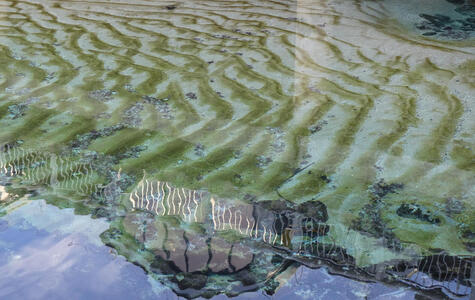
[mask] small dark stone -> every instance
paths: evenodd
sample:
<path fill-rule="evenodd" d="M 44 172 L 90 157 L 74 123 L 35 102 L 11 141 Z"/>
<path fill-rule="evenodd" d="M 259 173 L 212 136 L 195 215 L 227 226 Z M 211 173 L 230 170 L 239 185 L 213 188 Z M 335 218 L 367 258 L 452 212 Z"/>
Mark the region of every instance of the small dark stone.
<path fill-rule="evenodd" d="M 190 92 L 186 94 L 186 97 L 190 99 L 195 100 L 197 99 L 197 97 L 195 93 Z"/>
<path fill-rule="evenodd" d="M 331 181 L 326 175 L 322 175 L 321 177 L 320 175 L 320 179 L 325 182 L 328 183 L 332 182 Z"/>
<path fill-rule="evenodd" d="M 178 287 L 182 290 L 184 290 L 190 288 L 197 290 L 199 290 L 205 287 L 206 286 L 207 278 L 208 278 L 205 274 L 185 273 L 181 275 L 185 276 L 184 277 L 183 279 L 178 281 Z"/>
<path fill-rule="evenodd" d="M 169 10 L 173 10 L 177 8 L 177 6 L 175 5 L 170 5 L 166 6 L 166 9 Z"/>
<path fill-rule="evenodd" d="M 321 130 L 322 129 L 321 126 L 317 125 L 313 126 L 312 125 L 309 129 L 311 133 L 315 133 Z"/>

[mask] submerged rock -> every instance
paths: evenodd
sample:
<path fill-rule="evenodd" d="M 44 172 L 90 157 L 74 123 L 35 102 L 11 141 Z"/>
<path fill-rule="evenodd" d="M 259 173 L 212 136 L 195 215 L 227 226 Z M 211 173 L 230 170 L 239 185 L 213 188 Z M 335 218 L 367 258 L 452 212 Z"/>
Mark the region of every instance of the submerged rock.
<path fill-rule="evenodd" d="M 432 215 L 432 213 L 420 205 L 416 204 L 402 204 L 397 210 L 397 214 L 402 217 L 408 218 L 412 218 L 431 223 L 432 224 L 438 224 L 441 222 L 439 218 Z"/>
<path fill-rule="evenodd" d="M 182 290 L 189 289 L 189 288 L 193 289 L 200 290 L 206 286 L 206 281 L 207 283 L 208 276 L 204 274 L 194 273 L 181 273 L 175 276 L 178 282 L 178 287 Z"/>
<path fill-rule="evenodd" d="M 453 10 L 463 16 L 460 18 L 454 19 L 446 15 L 439 14 L 429 15 L 431 14 L 423 14 L 418 15 L 424 20 L 416 24 L 416 28 L 423 31 L 422 35 L 427 36 L 437 36 L 450 39 L 459 40 L 466 39 L 474 33 L 475 29 L 475 5 L 471 4 L 465 4 L 465 1 L 461 0 L 451 0 L 453 1 L 448 1 L 458 6 Z"/>
<path fill-rule="evenodd" d="M 319 222 L 325 223 L 328 219 L 328 214 L 326 206 L 321 202 L 319 201 L 309 201 L 298 205 L 296 209 L 297 211 L 298 212 Z"/>
<path fill-rule="evenodd" d="M 387 194 L 394 193 L 398 190 L 403 188 L 404 186 L 403 184 L 395 183 L 388 184 L 383 180 L 385 179 L 381 179 L 381 180 L 373 185 L 370 190 L 373 194 L 379 198 L 384 198 Z"/>
<path fill-rule="evenodd" d="M 116 92 L 111 90 L 105 89 L 101 89 L 99 90 L 95 90 L 88 93 L 89 97 L 98 101 L 104 102 L 112 100 L 114 94 L 115 96 Z"/>
<path fill-rule="evenodd" d="M 8 108 L 9 115 L 12 119 L 16 119 L 24 115 L 28 108 L 29 107 L 25 104 L 20 103 L 22 104 L 18 104 L 10 105 Z"/>

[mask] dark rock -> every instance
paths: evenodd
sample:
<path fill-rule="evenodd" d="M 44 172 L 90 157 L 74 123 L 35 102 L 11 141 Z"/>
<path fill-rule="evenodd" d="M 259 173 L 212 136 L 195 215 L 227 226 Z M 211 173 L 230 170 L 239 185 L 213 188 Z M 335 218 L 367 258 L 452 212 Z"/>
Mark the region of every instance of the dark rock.
<path fill-rule="evenodd" d="M 444 26 L 454 21 L 450 19 L 450 17 L 438 14 L 432 15 L 424 14 L 420 14 L 419 16 L 425 19 L 435 26 L 440 27 Z"/>
<path fill-rule="evenodd" d="M 277 214 L 273 225 L 274 225 L 274 229 L 276 232 L 277 233 L 281 235 L 284 233 L 286 228 L 289 228 L 291 221 L 287 215 L 288 214 L 282 213 L 281 214 Z"/>
<path fill-rule="evenodd" d="M 260 201 L 256 204 L 268 210 L 274 211 L 277 212 L 282 212 L 286 210 L 288 210 L 288 203 L 284 200 L 263 200 L 265 201 Z"/>
<path fill-rule="evenodd" d="M 185 95 L 185 96 L 190 99 L 192 100 L 196 100 L 197 98 L 196 94 L 191 92 L 190 92 Z"/>
<path fill-rule="evenodd" d="M 261 168 L 263 168 L 267 166 L 273 161 L 272 158 L 263 156 L 258 156 L 257 159 L 257 166 Z"/>
<path fill-rule="evenodd" d="M 419 220 L 431 223 L 432 224 L 439 224 L 441 220 L 437 217 L 432 216 L 429 211 L 417 204 L 402 204 L 397 210 L 397 214 L 401 217 L 418 219 Z"/>
<path fill-rule="evenodd" d="M 322 175 L 321 177 L 320 175 L 320 179 L 325 182 L 328 183 L 332 182 L 331 181 L 326 175 Z"/>
<path fill-rule="evenodd" d="M 470 231 L 468 228 L 466 229 L 462 232 L 462 238 L 468 239 L 475 240 L 475 232 Z"/>
<path fill-rule="evenodd" d="M 455 4 L 464 4 L 465 2 L 465 0 L 446 0 L 449 2 Z"/>
<path fill-rule="evenodd" d="M 454 198 L 447 198 L 446 201 L 445 207 L 446 213 L 450 216 L 452 216 L 454 214 L 459 214 L 463 212 L 464 206 L 462 202 L 461 201 Z"/>
<path fill-rule="evenodd" d="M 116 92 L 111 90 L 105 89 L 100 89 L 102 90 L 97 90 L 89 92 L 89 94 L 88 94 L 90 98 L 103 102 L 105 102 L 111 100 L 112 100 L 113 97 L 112 97 Z"/>
<path fill-rule="evenodd" d="M 13 104 L 15 105 L 10 105 L 8 108 L 9 115 L 12 119 L 16 119 L 24 115 L 27 108 L 28 108 L 26 104 Z"/>
<path fill-rule="evenodd" d="M 278 282 L 273 279 L 271 279 L 267 281 L 265 286 L 263 288 L 267 295 L 273 295 L 277 289 L 280 285 L 279 282 Z"/>
<path fill-rule="evenodd" d="M 386 243 L 388 248 L 399 250 L 403 248 L 400 242 L 396 237 L 392 229 L 387 227 L 386 223 L 382 219 L 381 212 L 384 208 L 384 204 L 380 198 L 373 199 L 361 209 L 357 218 L 353 222 L 351 227 L 356 230 L 367 233 L 372 236 L 379 238 L 383 238 Z"/>
<path fill-rule="evenodd" d="M 455 9 L 455 11 L 463 15 L 470 16 L 470 17 L 474 17 L 475 15 L 475 5 L 464 5 Z"/>
<path fill-rule="evenodd" d="M 119 229 L 115 228 L 112 228 L 106 231 L 108 233 L 108 237 L 112 239 L 114 239 L 119 238 L 122 234 L 122 233 Z"/>
<path fill-rule="evenodd" d="M 398 190 L 403 188 L 403 184 L 394 183 L 390 184 L 387 184 L 382 178 L 381 180 L 372 186 L 371 189 L 372 193 L 378 197 L 378 198 L 382 198 L 386 196 L 386 195 L 390 193 L 394 193 Z"/>
<path fill-rule="evenodd" d="M 163 260 L 159 255 L 157 255 L 151 264 L 152 273 L 153 272 L 159 274 L 172 274 L 176 273 L 175 269 L 172 267 L 170 265 L 167 261 Z"/>
<path fill-rule="evenodd" d="M 326 206 L 322 202 L 318 201 L 309 201 L 298 205 L 296 210 L 300 213 L 319 222 L 325 223 L 328 219 L 328 214 Z"/>
<path fill-rule="evenodd" d="M 194 150 L 195 155 L 200 156 L 204 156 L 204 150 L 205 150 L 204 146 L 200 143 L 199 143 L 195 145 Z"/>
<path fill-rule="evenodd" d="M 22 145 L 23 144 L 23 140 L 16 140 L 18 141 L 9 142 L 4 144 L 0 146 L 0 151 L 3 152 L 7 152 L 16 147 L 18 147 Z"/>
<path fill-rule="evenodd" d="M 117 155 L 116 158 L 119 160 L 131 158 L 137 158 L 140 156 L 140 152 L 141 152 L 147 149 L 147 146 L 143 145 L 138 145 L 140 146 L 135 146 L 124 152 Z"/>
<path fill-rule="evenodd" d="M 177 8 L 177 6 L 175 5 L 170 5 L 166 6 L 166 9 L 169 10 L 173 10 Z"/>
<path fill-rule="evenodd" d="M 444 15 L 438 14 L 433 15 L 425 14 L 418 15 L 425 20 L 414 25 L 417 29 L 425 31 L 421 35 L 428 36 L 433 36 L 437 35 L 444 38 L 459 40 L 466 39 L 470 36 L 475 29 L 474 19 L 475 15 L 475 5 L 460 5 L 464 2 L 462 1 L 455 0 L 451 2 L 459 6 L 454 10 L 462 15 L 466 16 L 466 18 L 454 19 Z"/>
<path fill-rule="evenodd" d="M 243 199 L 246 201 L 251 202 L 256 200 L 258 198 L 255 195 L 249 194 L 248 193 L 244 195 Z"/>
<path fill-rule="evenodd" d="M 284 260 L 284 258 L 282 256 L 278 255 L 273 255 L 272 260 L 271 258 L 271 263 L 276 265 L 280 265 Z"/>
<path fill-rule="evenodd" d="M 315 125 L 310 126 L 309 129 L 309 130 L 312 134 L 317 132 L 321 130 L 323 127 L 323 126 L 328 124 L 328 122 L 327 121 L 324 121 L 320 122 Z"/>
<path fill-rule="evenodd" d="M 164 98 L 160 99 L 155 97 L 146 95 L 141 98 L 147 103 L 154 105 L 155 109 L 159 112 L 160 112 L 162 116 L 166 119 L 173 119 L 172 112 L 172 111 L 168 102 L 169 100 L 168 98 Z"/>
<path fill-rule="evenodd" d="M 240 270 L 236 275 L 236 279 L 240 281 L 244 286 L 248 286 L 256 283 L 257 281 L 256 275 L 246 269 L 242 269 L 244 270 Z"/>
<path fill-rule="evenodd" d="M 205 274 L 193 273 L 185 273 L 181 275 L 183 275 L 183 279 L 179 280 L 178 281 L 178 287 L 182 290 L 188 289 L 189 288 L 197 290 L 200 290 L 206 286 L 207 278 L 208 278 Z"/>
<path fill-rule="evenodd" d="M 124 113 L 124 123 L 131 127 L 138 127 L 141 125 L 142 121 L 140 117 L 140 113 L 144 108 L 144 106 L 142 102 L 137 102 L 126 110 Z"/>
<path fill-rule="evenodd" d="M 108 217 L 109 214 L 106 209 L 102 207 L 97 207 L 99 208 L 94 209 L 92 213 L 92 217 L 95 218 L 104 218 Z"/>
<path fill-rule="evenodd" d="M 108 136 L 112 135 L 113 134 L 117 131 L 124 129 L 126 126 L 120 123 L 115 125 L 98 130 L 93 130 L 90 132 L 82 135 L 78 135 L 75 140 L 71 142 L 71 147 L 74 149 L 86 149 L 92 141 L 101 137 Z"/>

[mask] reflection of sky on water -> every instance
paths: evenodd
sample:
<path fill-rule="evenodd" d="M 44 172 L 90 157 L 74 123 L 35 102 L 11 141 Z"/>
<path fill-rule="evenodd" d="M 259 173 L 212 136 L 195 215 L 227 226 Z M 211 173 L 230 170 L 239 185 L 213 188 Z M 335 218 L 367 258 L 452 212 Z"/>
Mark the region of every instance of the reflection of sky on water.
<path fill-rule="evenodd" d="M 171 290 L 149 279 L 142 269 L 128 262 L 122 257 L 115 254 L 111 249 L 100 244 L 97 236 L 107 225 L 103 220 L 92 220 L 86 216 L 75 216 L 70 208 L 61 210 L 40 200 L 27 203 L 0 219 L 0 294 L 0 299 L 174 299 L 178 299 Z M 362 299 L 367 296 L 371 299 L 388 299 L 413 298 L 414 292 L 406 288 L 388 287 L 381 284 L 369 284 L 353 281 L 343 277 L 329 275 L 325 269 L 313 270 L 301 266 L 277 292 L 272 299 L 347 299 Z M 243 294 L 234 299 L 269 299 L 261 292 Z M 212 299 L 228 299 L 221 295 Z"/>
<path fill-rule="evenodd" d="M 107 247 L 98 245 L 87 236 L 95 230 L 93 222 L 79 232 L 67 233 L 54 230 L 54 226 L 62 225 L 74 227 L 78 222 L 73 219 L 88 218 L 83 216 L 74 216 L 71 210 L 60 210 L 54 207 L 43 204 L 43 211 L 39 211 L 41 203 L 33 202 L 21 208 L 2 218 L 0 228 L 0 288 L 0 299 L 128 299 L 157 297 L 148 281 L 147 276 L 143 270 L 136 266 L 127 262 L 123 257 L 115 256 Z M 42 220 L 50 220 L 49 224 L 38 224 L 44 229 L 38 229 L 31 225 L 36 222 L 32 219 L 32 210 L 37 217 L 42 217 Z M 55 216 L 60 216 L 55 221 Z"/>

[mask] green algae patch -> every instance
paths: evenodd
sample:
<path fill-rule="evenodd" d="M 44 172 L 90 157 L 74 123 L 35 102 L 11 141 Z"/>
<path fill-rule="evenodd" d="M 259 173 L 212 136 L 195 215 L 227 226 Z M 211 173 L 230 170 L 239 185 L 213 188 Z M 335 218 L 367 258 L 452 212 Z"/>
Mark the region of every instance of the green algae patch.
<path fill-rule="evenodd" d="M 474 172 L 475 170 L 475 151 L 472 149 L 473 145 L 472 143 L 469 143 L 462 140 L 454 140 L 455 144 L 450 154 L 456 165 L 456 167 L 462 170 Z"/>

